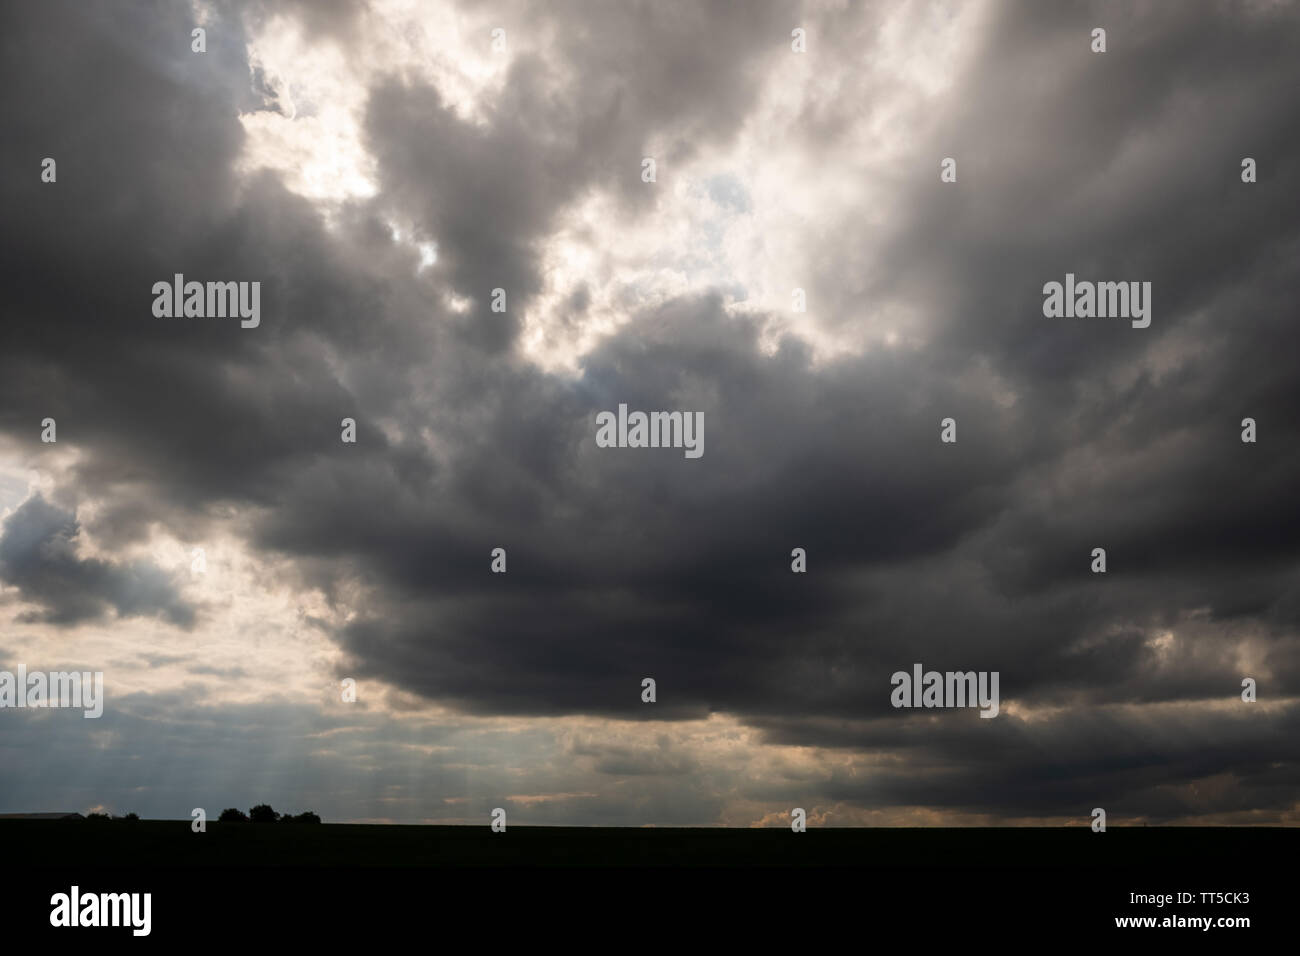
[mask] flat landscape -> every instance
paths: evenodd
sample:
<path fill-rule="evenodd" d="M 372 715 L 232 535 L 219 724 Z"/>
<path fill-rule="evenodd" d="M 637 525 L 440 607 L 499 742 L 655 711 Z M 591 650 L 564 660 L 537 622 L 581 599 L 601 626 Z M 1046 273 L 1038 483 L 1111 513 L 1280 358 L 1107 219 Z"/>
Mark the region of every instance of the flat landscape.
<path fill-rule="evenodd" d="M 785 829 L 512 827 L 496 834 L 489 827 L 337 824 L 308 825 L 209 823 L 206 833 L 191 833 L 190 821 L 0 821 L 0 837 L 11 857 L 40 865 L 107 867 L 314 866 L 340 867 L 593 866 L 756 866 L 974 869 L 1064 867 L 1210 868 L 1225 875 L 1256 867 L 1248 861 L 1295 858 L 1300 848 L 1300 830 L 1277 828 L 1110 828 L 1100 835 L 1087 828 L 812 828 L 800 835 Z"/>

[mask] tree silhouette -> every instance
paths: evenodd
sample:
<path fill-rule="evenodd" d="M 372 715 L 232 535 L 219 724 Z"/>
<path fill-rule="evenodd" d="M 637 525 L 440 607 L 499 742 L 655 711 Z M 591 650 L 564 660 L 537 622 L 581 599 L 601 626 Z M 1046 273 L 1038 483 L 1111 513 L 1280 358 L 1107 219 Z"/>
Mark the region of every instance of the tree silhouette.
<path fill-rule="evenodd" d="M 286 814 L 282 816 L 280 822 L 284 823 L 307 824 L 317 824 L 321 823 L 321 819 L 318 815 L 311 811 L 305 811 L 297 815 L 292 815 Z"/>
<path fill-rule="evenodd" d="M 248 818 L 254 823 L 274 823 L 279 819 L 279 815 L 269 804 L 261 804 L 250 808 Z"/>
<path fill-rule="evenodd" d="M 247 814 L 233 808 L 223 810 L 218 818 L 218 822 L 288 823 L 321 824 L 321 818 L 313 812 L 308 810 L 296 815 L 277 813 L 269 804 L 260 804 L 251 808 Z"/>

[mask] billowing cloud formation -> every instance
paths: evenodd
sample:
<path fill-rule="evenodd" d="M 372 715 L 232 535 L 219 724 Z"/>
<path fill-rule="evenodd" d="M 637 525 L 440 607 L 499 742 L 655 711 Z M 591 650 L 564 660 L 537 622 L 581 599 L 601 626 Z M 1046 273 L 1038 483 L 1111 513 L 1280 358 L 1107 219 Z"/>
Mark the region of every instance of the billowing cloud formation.
<path fill-rule="evenodd" d="M 1 571 L 54 629 L 113 609 L 193 623 L 165 578 L 73 555 L 74 506 L 104 548 L 223 534 L 276 565 L 274 588 L 326 594 L 337 672 L 473 720 L 506 720 L 505 739 L 527 746 L 522 718 L 582 722 L 583 742 L 552 745 L 562 766 L 525 774 L 549 822 L 748 822 L 796 799 L 829 823 L 908 819 L 1064 820 L 1105 804 L 1117 818 L 1289 820 L 1296 814 L 1297 562 L 1300 397 L 1291 322 L 1297 286 L 1298 101 L 1300 14 L 1286 6 L 924 5 L 901 12 L 859 5 L 502 3 L 463 11 L 459 53 L 389 7 L 215 4 L 207 13 L 208 54 L 190 53 L 188 10 L 139 2 L 112 12 L 55 4 L 5 10 L 4 281 L 0 424 L 17 461 L 54 481 L 61 509 L 34 495 L 7 518 Z M 329 201 L 298 190 L 283 157 L 312 149 L 293 124 L 328 115 L 313 64 L 355 92 L 356 115 L 334 131 L 365 159 L 372 191 L 340 187 Z M 999 670 L 1005 711 L 997 718 L 891 709 L 889 675 L 918 661 L 940 670 Z M 1066 275 L 1153 283 L 1153 324 L 1043 317 L 1041 286 Z M 706 454 L 596 447 L 594 415 L 617 407 L 703 411 Z M 262 282 L 262 323 L 152 317 L 150 288 L 174 276 Z M 307 39 L 300 83 L 259 66 L 292 29 Z M 707 726 L 709 714 L 743 728 L 759 777 Z M 250 711 L 217 699 L 204 717 L 245 736 Z M 184 672 L 237 680 L 258 670 L 255 659 Z M 656 780 L 647 806 L 607 779 Z M 43 417 L 58 419 L 60 461 L 38 439 Z M 239 120 L 270 109 L 282 142 Z M 384 817 L 383 803 L 358 797 L 354 818 Z M 504 25 L 510 45 L 493 59 L 489 28 Z M 1259 681 L 1260 703 L 1239 700 L 1243 677 Z M 404 818 L 438 818 L 438 809 L 402 803 Z M 42 157 L 58 159 L 57 183 L 39 181 Z M 338 441 L 343 417 L 358 421 L 357 444 Z M 1108 29 L 1107 53 L 1089 50 L 1094 25 Z M 1107 574 L 1089 572 L 1094 547 L 1108 551 Z M 957 182 L 939 181 L 941 158 L 957 159 Z M 507 574 L 488 571 L 495 547 L 508 551 Z M 807 549 L 808 573 L 790 573 L 794 547 Z M 659 682 L 653 707 L 639 699 L 645 675 Z M 806 290 L 808 312 L 790 313 L 791 288 Z M 1259 442 L 1239 440 L 1245 416 L 1258 420 Z M 807 29 L 808 53 L 791 52 L 793 27 Z M 1259 182 L 1241 182 L 1242 158 L 1258 162 Z M 957 420 L 957 443 L 938 440 L 946 417 Z M 656 183 L 640 178 L 645 156 L 657 159 Z"/>
<path fill-rule="evenodd" d="M 23 598 L 43 608 L 35 619 L 64 626 L 104 616 L 112 608 L 121 617 L 160 614 L 179 627 L 190 627 L 195 620 L 195 611 L 181 600 L 167 575 L 149 562 L 137 561 L 127 565 L 78 556 L 76 539 L 79 529 L 75 516 L 50 504 L 36 494 L 6 519 L 0 539 L 0 580 L 17 587 Z"/>

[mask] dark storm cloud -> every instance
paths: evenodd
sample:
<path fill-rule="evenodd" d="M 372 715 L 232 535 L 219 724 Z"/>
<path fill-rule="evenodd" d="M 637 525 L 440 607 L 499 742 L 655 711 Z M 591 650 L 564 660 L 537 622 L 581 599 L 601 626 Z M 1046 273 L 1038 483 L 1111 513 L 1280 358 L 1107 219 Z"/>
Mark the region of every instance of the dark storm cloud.
<path fill-rule="evenodd" d="M 812 376 L 806 353 L 794 344 L 769 359 L 756 350 L 754 325 L 722 316 L 715 300 L 677 304 L 650 318 L 639 343 L 616 339 L 592 354 L 572 394 L 548 402 L 549 414 L 522 410 L 547 396 L 507 404 L 487 430 L 522 458 L 532 428 L 548 436 L 525 467 L 501 459 L 494 445 L 459 457 L 447 474 L 463 525 L 467 506 L 481 514 L 472 537 L 446 526 L 441 493 L 431 494 L 425 534 L 376 537 L 367 567 L 388 566 L 388 581 L 401 587 L 409 608 L 361 619 L 349 629 L 347 643 L 364 672 L 391 655 L 408 685 L 485 710 L 541 712 L 594 709 L 644 716 L 638 696 L 627 694 L 648 673 L 674 689 L 662 697 L 655 715 L 698 715 L 703 705 L 727 709 L 789 708 L 810 688 L 792 685 L 792 661 L 843 657 L 848 636 L 837 626 L 862 600 L 845 577 L 876 562 L 905 561 L 954 544 L 990 510 L 997 511 L 1014 463 L 998 458 L 998 441 L 972 439 L 951 449 L 934 441 L 939 415 L 929 404 L 900 408 L 904 369 L 885 358 L 851 361 Z M 706 456 L 609 454 L 594 447 L 591 424 L 596 411 L 621 401 L 636 407 L 705 407 Z M 807 547 L 816 571 L 803 579 L 788 571 L 791 546 Z M 495 545 L 508 549 L 508 576 L 487 574 L 488 554 Z M 845 448 L 889 448 L 890 470 Z M 526 509 L 541 488 L 547 509 L 530 516 Z M 512 661 L 503 668 L 478 666 L 483 659 Z M 988 403 L 969 395 L 962 400 L 972 409 Z"/>
<path fill-rule="evenodd" d="M 773 722 L 774 741 L 800 742 L 813 735 L 830 746 L 901 754 L 904 760 L 872 768 L 868 774 L 837 774 L 824 783 L 823 796 L 852 805 L 924 805 L 961 809 L 996 807 L 1006 815 L 1084 817 L 1096 806 L 1104 806 L 1115 823 L 1139 815 L 1160 822 L 1209 814 L 1254 811 L 1278 816 L 1293 808 L 1300 771 L 1293 760 L 1279 760 L 1279 755 L 1291 755 L 1300 708 L 1292 706 L 1267 712 L 1208 710 L 1184 705 L 1175 709 L 1069 710 L 1040 721 L 982 720 L 973 713 L 942 721 L 886 719 L 850 726 L 841 721 L 816 722 L 794 732 L 782 722 Z"/>
<path fill-rule="evenodd" d="M 827 788 L 827 799 L 1030 815 L 1082 812 L 1106 798 L 1155 816 L 1286 808 L 1295 773 L 1294 708 L 1189 721 L 1162 708 L 1235 699 L 1247 656 L 1269 700 L 1300 687 L 1295 559 L 1300 401 L 1293 335 L 1300 90 L 1295 9 L 1002 5 L 964 41 L 965 72 L 916 119 L 914 154 L 883 224 L 864 230 L 854 210 L 829 211 L 813 289 L 832 325 L 860 322 L 868 302 L 905 303 L 923 315 L 927 344 L 818 363 L 791 337 L 769 356 L 759 346 L 763 314 L 729 314 L 707 289 L 635 315 L 587 356 L 576 380 L 539 371 L 517 351 L 520 323 L 541 285 L 542 251 L 561 211 L 592 191 L 613 195 L 627 218 L 649 211 L 638 162 L 653 149 L 669 169 L 737 135 L 776 56 L 786 56 L 796 14 L 775 4 L 584 4 L 500 9 L 553 39 L 545 55 L 521 55 L 473 121 L 429 85 L 389 75 L 370 90 L 364 126 L 380 193 L 340 209 L 333 229 L 269 173 L 239 178 L 240 109 L 257 109 L 234 6 L 209 33 L 212 59 L 190 59 L 187 15 L 179 7 L 134 5 L 125 16 L 56 5 L 6 7 L 0 21 L 5 57 L 3 165 L 5 314 L 0 362 L 0 428 L 36 455 L 43 416 L 82 454 L 61 500 L 97 495 L 96 535 L 113 544 L 142 538 L 156 521 L 191 539 L 218 513 L 238 513 L 250 545 L 292 557 L 306 583 L 361 585 L 367 601 L 339 635 L 348 670 L 477 714 L 601 714 L 646 720 L 735 713 L 777 742 L 924 755 L 926 766 Z M 73 516 L 40 502 L 13 514 L 4 536 L 5 576 L 60 624 L 104 613 L 164 613 L 184 625 L 184 606 L 149 576 L 16 542 L 68 542 Z M 889 674 L 919 661 L 938 669 L 1001 670 L 1003 699 L 1065 709 L 1063 718 L 909 721 L 888 706 Z M 152 318 L 150 285 L 173 275 L 263 281 L 263 325 Z M 1065 275 L 1154 281 L 1153 325 L 1043 318 L 1041 285 Z M 594 415 L 618 405 L 704 411 L 705 456 L 594 447 Z M 856 62 L 880 12 L 855 6 L 808 21 L 818 57 Z M 618 749 L 590 755 L 601 773 L 687 777 L 681 755 Z M 871 101 L 844 93 L 838 106 L 804 118 L 809 151 L 834 145 Z M 725 782 L 674 818 L 671 782 L 645 791 L 661 820 L 710 818 Z M 398 215 L 439 248 L 437 266 L 423 272 L 387 226 Z M 304 15 L 320 42 L 349 43 L 350 15 L 337 7 Z M 583 797 L 582 820 L 629 822 L 620 807 Z M 1221 774 L 1235 783 L 1192 800 L 1186 786 Z M 941 187 L 937 160 L 957 156 L 960 182 Z M 1110 52 L 1088 53 L 1087 30 L 1107 26 Z M 475 301 L 465 317 L 439 305 L 449 291 Z M 39 160 L 59 158 L 58 185 L 39 183 Z M 1260 183 L 1240 184 L 1238 161 L 1259 159 Z M 358 445 L 337 441 L 342 416 L 358 419 Z M 1261 442 L 1243 446 L 1238 422 L 1257 417 Z M 1109 574 L 1088 573 L 1095 546 L 1108 548 Z M 958 444 L 939 443 L 939 420 L 957 418 Z M 659 680 L 658 704 L 640 704 L 643 676 Z M 508 574 L 488 572 L 492 548 L 508 549 Z M 794 546 L 808 549 L 809 574 L 789 572 Z M 487 311 L 493 287 L 509 291 L 508 313 Z"/>
<path fill-rule="evenodd" d="M 43 608 L 33 619 L 65 626 L 102 617 L 112 608 L 121 617 L 160 615 L 179 627 L 192 627 L 196 611 L 180 598 L 169 576 L 153 564 L 142 561 L 124 564 L 77 556 L 77 539 L 80 528 L 74 513 L 57 508 L 38 495 L 29 499 L 5 520 L 0 538 L 0 580 L 18 588 L 22 598 Z"/>
<path fill-rule="evenodd" d="M 389 80 L 371 92 L 366 128 L 385 188 L 380 204 L 414 217 L 422 232 L 438 240 L 447 282 L 477 303 L 460 328 L 477 344 L 493 352 L 510 346 L 518 332 L 518 317 L 540 287 L 539 248 L 557 211 L 585 190 L 606 189 L 637 210 L 652 201 L 640 178 L 642 157 L 650 155 L 669 168 L 686 162 L 699 150 L 733 135 L 761 90 L 762 64 L 783 51 L 793 9 L 767 0 L 742 6 L 721 2 L 680 4 L 653 11 L 643 4 L 558 4 L 540 14 L 534 5 L 501 5 L 501 21 L 521 33 L 533 31 L 552 38 L 571 80 L 563 82 L 539 55 L 525 54 L 514 60 L 502 91 L 487 104 L 485 123 L 460 115 L 434 88 Z M 486 307 L 494 288 L 506 289 L 513 305 L 503 314 Z"/>
<path fill-rule="evenodd" d="M 392 240 L 365 216 L 354 216 L 351 239 L 365 238 L 368 268 L 346 240 L 329 242 L 314 210 L 266 175 L 237 183 L 233 168 L 244 138 L 235 114 L 242 103 L 206 77 L 213 61 L 189 52 L 189 19 L 175 5 L 127 5 L 128 16 L 138 18 L 140 51 L 123 49 L 117 15 L 72 5 L 64 18 L 8 9 L 6 68 L 24 79 L 23 88 L 49 90 L 41 99 L 14 92 L 6 112 L 16 131 L 3 145 L 6 202 L 15 228 L 5 231 L 6 345 L 0 357 L 0 411 L 5 429 L 29 441 L 33 424 L 48 415 L 60 423 L 60 440 L 91 453 L 77 467 L 82 485 L 113 492 L 98 530 L 127 541 L 161 519 L 183 526 L 200 524 L 204 505 L 225 501 L 273 503 L 284 468 L 300 469 L 337 435 L 341 417 L 365 415 L 368 395 L 348 394 L 328 368 L 329 353 L 339 347 L 363 352 L 379 367 L 411 347 L 419 332 L 396 322 L 409 316 L 384 273 Z M 261 280 L 266 319 L 254 337 L 232 323 L 209 319 L 172 322 L 152 317 L 152 284 L 180 272 L 201 280 Z M 26 186 L 44 154 L 59 160 L 59 181 L 42 192 Z M 162 50 L 200 71 L 156 66 Z M 213 24 L 209 51 L 230 43 Z M 367 436 L 372 450 L 383 442 L 379 432 Z M 243 61 L 230 74 L 248 74 Z"/>

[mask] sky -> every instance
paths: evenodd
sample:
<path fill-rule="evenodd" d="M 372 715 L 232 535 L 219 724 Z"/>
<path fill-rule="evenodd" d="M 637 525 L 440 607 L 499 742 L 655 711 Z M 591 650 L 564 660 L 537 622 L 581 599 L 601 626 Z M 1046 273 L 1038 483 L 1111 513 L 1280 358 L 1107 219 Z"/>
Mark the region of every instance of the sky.
<path fill-rule="evenodd" d="M 49 2 L 0 5 L 0 210 L 0 670 L 104 672 L 104 716 L 64 708 L 0 709 L 0 811 L 92 810 L 176 819 L 264 802 L 338 822 L 487 824 L 498 806 L 514 825 L 785 827 L 799 806 L 812 826 L 1087 825 L 1099 806 L 1114 825 L 1300 823 L 1300 359 L 1294 330 L 1300 271 L 1300 5 L 1268 2 L 601 2 Z M 598 445 L 596 415 L 620 407 L 702 414 L 704 452 Z M 914 668 L 999 674 L 1000 710 L 894 707 L 891 675 Z M 1151 283 L 1150 322 L 1044 315 L 1045 283 L 1082 280 Z M 156 315 L 154 283 L 259 282 L 261 319 Z"/>

